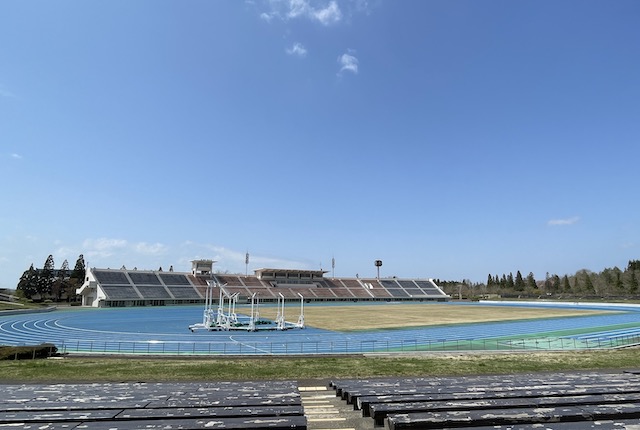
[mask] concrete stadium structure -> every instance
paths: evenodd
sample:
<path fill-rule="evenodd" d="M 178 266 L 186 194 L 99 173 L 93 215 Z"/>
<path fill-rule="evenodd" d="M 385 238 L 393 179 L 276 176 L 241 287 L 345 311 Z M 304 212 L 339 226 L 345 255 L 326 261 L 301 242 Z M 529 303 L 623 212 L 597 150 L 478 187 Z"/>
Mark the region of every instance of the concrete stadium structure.
<path fill-rule="evenodd" d="M 229 294 L 237 294 L 240 300 L 248 300 L 255 293 L 262 302 L 275 302 L 281 295 L 288 299 L 298 299 L 301 295 L 308 301 L 447 301 L 451 298 L 431 279 L 365 278 L 325 278 L 326 271 L 264 268 L 255 270 L 253 275 L 214 274 L 213 269 L 214 260 L 193 260 L 191 272 L 174 272 L 92 268 L 87 270 L 85 281 L 76 292 L 81 295 L 83 306 L 102 307 L 156 306 L 204 303 L 208 283 L 214 284 L 214 297 L 218 296 L 220 285 Z"/>

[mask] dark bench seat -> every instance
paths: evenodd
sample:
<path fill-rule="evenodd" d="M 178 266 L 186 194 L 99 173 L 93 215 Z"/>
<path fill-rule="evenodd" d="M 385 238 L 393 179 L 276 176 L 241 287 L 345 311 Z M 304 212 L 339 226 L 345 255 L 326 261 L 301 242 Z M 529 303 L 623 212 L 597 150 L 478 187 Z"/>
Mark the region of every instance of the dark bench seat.
<path fill-rule="evenodd" d="M 569 422 L 591 422 L 601 420 L 627 420 L 640 418 L 640 405 L 627 403 L 626 404 L 598 405 L 564 406 L 549 408 L 525 408 L 451 411 L 445 412 L 397 414 L 389 415 L 387 419 L 387 427 L 391 430 L 414 429 L 431 429 L 454 428 L 466 426 L 487 426 L 514 425 L 529 424 Z"/>
<path fill-rule="evenodd" d="M 589 428 L 593 425 L 614 426 L 616 422 L 640 419 L 640 378 L 636 372 L 575 372 L 570 373 L 476 376 L 469 377 L 397 378 L 387 378 L 364 380 L 331 381 L 330 386 L 337 390 L 335 394 L 362 411 L 363 417 L 372 416 L 375 426 L 386 425 L 389 429 L 468 428 L 530 428 L 547 428 L 550 423 L 572 429 L 572 423 L 583 423 L 583 428 Z"/>
<path fill-rule="evenodd" d="M 245 429 L 256 430 L 271 429 L 306 430 L 307 423 L 296 382 L 287 381 L 270 381 L 266 382 L 232 382 L 157 384 L 129 383 L 109 384 L 0 385 L 0 390 L 3 394 L 0 404 L 0 429 L 22 430 L 83 430 L 182 429 Z"/>

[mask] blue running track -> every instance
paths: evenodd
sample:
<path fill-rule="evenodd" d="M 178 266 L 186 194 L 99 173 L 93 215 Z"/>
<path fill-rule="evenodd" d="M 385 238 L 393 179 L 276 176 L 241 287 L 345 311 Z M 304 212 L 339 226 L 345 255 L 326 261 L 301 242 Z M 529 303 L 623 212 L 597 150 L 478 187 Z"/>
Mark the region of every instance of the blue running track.
<path fill-rule="evenodd" d="M 190 332 L 187 326 L 202 320 L 202 306 L 57 310 L 46 313 L 0 315 L 0 345 L 33 345 L 47 342 L 55 344 L 61 352 L 102 354 L 245 355 L 335 354 L 410 351 L 442 351 L 480 349 L 576 349 L 626 346 L 640 342 L 640 308 L 598 304 L 594 305 L 580 305 L 579 309 L 602 309 L 619 311 L 610 314 L 475 324 L 459 324 L 430 327 L 349 333 L 341 333 L 311 328 L 276 331 Z M 501 304 L 466 304 L 474 306 L 501 306 Z M 563 307 L 577 308 L 578 305 L 564 304 Z M 466 306 L 462 304 L 449 304 L 453 306 Z"/>

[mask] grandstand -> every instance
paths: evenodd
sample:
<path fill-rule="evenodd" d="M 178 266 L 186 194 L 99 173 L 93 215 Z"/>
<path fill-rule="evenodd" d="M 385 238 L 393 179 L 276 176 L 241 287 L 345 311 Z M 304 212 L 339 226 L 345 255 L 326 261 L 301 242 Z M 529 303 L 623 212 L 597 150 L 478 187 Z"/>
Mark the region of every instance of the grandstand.
<path fill-rule="evenodd" d="M 207 282 L 211 282 L 215 285 L 213 295 L 219 297 L 219 285 L 223 285 L 227 294 L 238 294 L 239 300 L 249 301 L 254 293 L 262 302 L 276 302 L 279 297 L 298 300 L 301 294 L 308 302 L 320 301 L 448 301 L 450 297 L 431 280 L 359 278 L 325 278 L 326 271 L 264 268 L 258 269 L 251 275 L 214 274 L 213 269 L 214 260 L 193 260 L 191 272 L 173 272 L 134 270 L 121 269 L 117 270 L 92 268 L 87 270 L 85 281 L 76 292 L 82 296 L 82 305 L 96 307 L 157 306 L 204 303 Z"/>

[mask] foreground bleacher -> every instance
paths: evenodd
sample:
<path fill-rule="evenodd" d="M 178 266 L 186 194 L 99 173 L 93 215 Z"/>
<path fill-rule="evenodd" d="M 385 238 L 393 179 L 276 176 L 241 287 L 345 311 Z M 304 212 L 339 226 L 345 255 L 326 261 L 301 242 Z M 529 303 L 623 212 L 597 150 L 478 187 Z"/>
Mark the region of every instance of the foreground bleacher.
<path fill-rule="evenodd" d="M 292 382 L 257 382 L 173 383 L 166 384 L 126 383 L 26 385 L 0 385 L 0 429 L 24 430 L 47 429 L 85 430 L 224 429 L 276 430 L 280 429 L 297 430 L 307 430 L 307 423 L 301 402 L 301 397 L 296 384 Z"/>
<path fill-rule="evenodd" d="M 398 378 L 363 380 L 334 380 L 330 385 L 343 400 L 362 412 L 363 417 L 370 417 L 372 426 L 384 426 L 390 430 L 411 429 L 586 429 L 640 429 L 640 377 L 634 372 L 582 372 L 535 375 L 525 375 L 431 378 Z"/>

